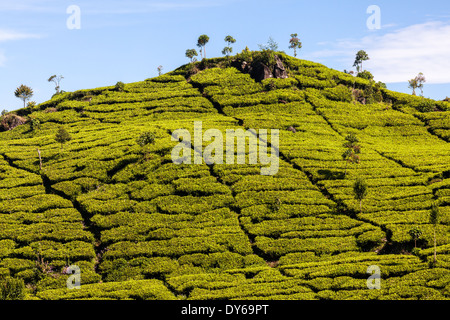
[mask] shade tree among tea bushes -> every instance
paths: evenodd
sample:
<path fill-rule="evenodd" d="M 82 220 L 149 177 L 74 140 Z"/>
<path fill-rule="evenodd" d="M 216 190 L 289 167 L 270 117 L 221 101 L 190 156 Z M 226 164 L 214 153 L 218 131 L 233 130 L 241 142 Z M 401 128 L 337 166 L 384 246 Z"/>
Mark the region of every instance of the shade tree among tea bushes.
<path fill-rule="evenodd" d="M 64 144 L 71 140 L 72 140 L 72 138 L 71 136 L 64 127 L 61 126 L 58 130 L 55 136 L 55 141 L 61 144 L 61 150 L 63 150 L 63 148 Z"/>
<path fill-rule="evenodd" d="M 349 163 L 359 163 L 360 159 L 359 155 L 361 151 L 361 147 L 360 147 L 358 138 L 353 134 L 349 134 L 345 139 L 346 141 L 343 145 L 346 149 L 342 155 L 343 160 L 347 163 L 346 164 L 344 173 L 344 177 L 346 176 L 347 172 L 347 168 Z"/>
<path fill-rule="evenodd" d="M 367 184 L 364 179 L 360 178 L 358 178 L 355 183 L 353 187 L 353 190 L 355 199 L 359 201 L 360 211 L 361 214 L 362 212 L 362 202 L 366 197 L 368 192 L 368 188 Z"/>

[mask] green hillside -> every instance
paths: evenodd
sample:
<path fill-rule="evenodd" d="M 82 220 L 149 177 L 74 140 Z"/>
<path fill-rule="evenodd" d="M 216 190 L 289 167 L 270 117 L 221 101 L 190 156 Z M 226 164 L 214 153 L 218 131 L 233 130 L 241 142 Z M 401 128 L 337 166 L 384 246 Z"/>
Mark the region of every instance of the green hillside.
<path fill-rule="evenodd" d="M 436 299 L 450 299 L 450 103 L 389 91 L 374 82 L 278 53 L 289 77 L 268 79 L 258 82 L 231 64 L 258 59 L 258 53 L 244 53 L 233 58 L 211 59 L 184 66 L 170 73 L 140 82 L 125 84 L 123 91 L 115 86 L 59 94 L 32 109 L 21 109 L 15 113 L 27 123 L 0 133 L 0 278 L 8 276 L 23 279 L 26 285 L 26 299 Z M 280 168 L 275 176 L 261 176 L 261 165 L 173 164 L 170 152 L 179 143 L 172 140 L 171 133 L 181 128 L 193 131 L 194 121 L 202 121 L 204 129 L 280 129 Z M 352 133 L 360 140 L 360 164 L 347 164 L 343 157 L 345 138 Z M 81 290 L 67 290 L 65 270 L 71 264 L 81 268 Z M 368 267 L 374 265 L 381 269 L 381 290 L 367 289 Z M 361 205 L 352 194 L 356 178 L 365 178 L 369 192 Z M 437 260 L 434 264 L 434 229 L 428 220 L 433 203 L 439 203 L 440 219 L 436 228 Z M 63 145 L 55 141 L 55 134 L 62 125 L 73 138 Z M 145 132 L 155 133 L 155 143 L 141 147 L 136 140 Z M 423 232 L 415 249 L 409 231 L 417 225 Z M 41 171 L 38 150 L 43 158 Z"/>

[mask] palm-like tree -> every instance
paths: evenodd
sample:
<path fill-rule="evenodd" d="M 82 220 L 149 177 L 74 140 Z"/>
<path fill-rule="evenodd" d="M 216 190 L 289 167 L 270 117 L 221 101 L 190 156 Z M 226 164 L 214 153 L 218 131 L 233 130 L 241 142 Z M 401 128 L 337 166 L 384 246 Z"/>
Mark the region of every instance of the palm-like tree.
<path fill-rule="evenodd" d="M 206 34 L 202 34 L 198 39 L 197 45 L 201 50 L 203 53 L 204 58 L 206 58 L 206 45 L 209 41 L 210 39 Z"/>

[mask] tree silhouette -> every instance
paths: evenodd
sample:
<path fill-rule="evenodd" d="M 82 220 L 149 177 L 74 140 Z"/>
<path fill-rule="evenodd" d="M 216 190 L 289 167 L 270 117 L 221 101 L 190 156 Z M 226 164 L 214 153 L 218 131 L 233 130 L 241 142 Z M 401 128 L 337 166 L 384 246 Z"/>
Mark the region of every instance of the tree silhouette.
<path fill-rule="evenodd" d="M 368 55 L 364 50 L 360 50 L 356 55 L 354 65 L 352 66 L 356 67 L 358 73 L 362 71 L 364 71 L 363 68 L 363 61 L 371 60 L 370 59 Z"/>
<path fill-rule="evenodd" d="M 419 73 L 415 78 L 408 81 L 409 85 L 409 88 L 413 90 L 412 95 L 416 95 L 415 89 L 416 90 L 417 88 L 421 89 L 421 94 L 423 97 L 423 90 L 424 84 L 426 81 L 426 79 L 423 73 Z"/>
<path fill-rule="evenodd" d="M 204 53 L 203 54 L 204 58 L 206 58 L 206 45 L 209 41 L 210 39 L 207 35 L 203 34 L 198 39 L 197 46 L 202 50 L 200 51 Z"/>
<path fill-rule="evenodd" d="M 188 58 L 191 60 L 191 64 L 192 63 L 196 61 L 196 58 L 194 57 L 198 56 L 198 54 L 196 50 L 194 49 L 188 49 L 185 54 L 187 58 Z"/>
<path fill-rule="evenodd" d="M 231 53 L 232 53 L 233 49 L 231 46 L 231 44 L 235 43 L 237 41 L 231 36 L 229 35 L 225 37 L 224 41 L 227 42 L 227 46 L 223 49 L 222 54 L 226 55 L 227 57 L 228 58 Z"/>
<path fill-rule="evenodd" d="M 58 76 L 54 75 L 48 79 L 48 82 L 54 82 L 55 84 L 55 89 L 57 94 L 61 93 L 60 92 L 60 83 L 61 81 L 64 77 L 61 75 Z"/>
<path fill-rule="evenodd" d="M 293 33 L 295 34 L 291 34 L 290 44 L 289 49 L 293 49 L 294 51 L 294 57 L 298 56 L 297 55 L 297 49 L 301 49 L 302 47 L 302 43 L 301 43 L 297 33 Z"/>
<path fill-rule="evenodd" d="M 14 94 L 15 94 L 16 97 L 23 100 L 24 104 L 24 109 L 26 106 L 26 101 L 30 99 L 33 95 L 33 90 L 29 87 L 22 84 L 16 89 Z"/>

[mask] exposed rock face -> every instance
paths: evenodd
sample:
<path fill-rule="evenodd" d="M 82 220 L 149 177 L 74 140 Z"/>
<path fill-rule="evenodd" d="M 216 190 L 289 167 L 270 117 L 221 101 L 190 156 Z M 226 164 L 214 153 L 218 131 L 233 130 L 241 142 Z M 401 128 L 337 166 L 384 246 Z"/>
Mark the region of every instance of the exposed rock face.
<path fill-rule="evenodd" d="M 261 81 L 269 78 L 273 78 L 273 75 L 271 71 L 268 66 L 260 62 L 259 61 L 252 69 L 250 72 L 251 77 L 257 81 L 257 82 L 261 82 Z"/>
<path fill-rule="evenodd" d="M 14 129 L 16 127 L 26 123 L 26 118 L 21 117 L 14 114 L 7 114 L 3 119 L 0 124 L 0 131 L 6 131 Z"/>
<path fill-rule="evenodd" d="M 282 62 L 278 56 L 276 55 L 275 54 L 276 65 L 275 65 L 273 74 L 275 78 L 279 78 L 284 79 L 288 78 L 288 75 L 286 70 Z"/>
<path fill-rule="evenodd" d="M 287 72 L 280 58 L 276 55 L 274 56 L 276 63 L 273 68 L 273 72 L 268 66 L 261 62 L 255 62 L 250 64 L 245 61 L 241 63 L 236 61 L 232 65 L 244 73 L 248 73 L 255 81 L 260 82 L 266 79 L 273 78 L 279 78 L 283 79 L 288 78 Z"/>

